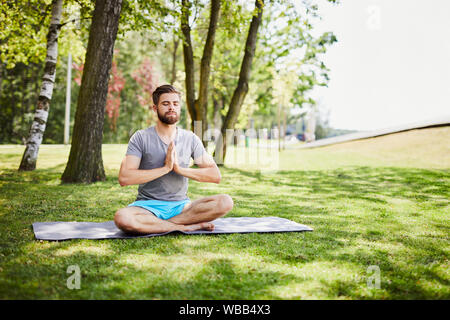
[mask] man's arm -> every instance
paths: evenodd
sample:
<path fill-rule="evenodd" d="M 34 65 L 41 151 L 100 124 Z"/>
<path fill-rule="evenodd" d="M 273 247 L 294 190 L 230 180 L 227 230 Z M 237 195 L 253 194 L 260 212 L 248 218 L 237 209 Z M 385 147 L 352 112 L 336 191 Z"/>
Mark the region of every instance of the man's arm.
<path fill-rule="evenodd" d="M 219 183 L 221 179 L 221 173 L 213 159 L 207 152 L 204 152 L 202 156 L 196 159 L 194 159 L 194 163 L 198 165 L 199 168 L 184 168 L 178 165 L 178 161 L 176 151 L 174 147 L 174 160 L 175 158 L 173 169 L 175 172 L 188 178 L 201 182 L 206 182 Z"/>
<path fill-rule="evenodd" d="M 123 159 L 119 173 L 119 184 L 122 186 L 132 185 L 145 183 L 156 179 L 172 171 L 174 163 L 173 152 L 173 146 L 169 146 L 169 148 L 166 157 L 165 164 L 163 167 L 147 170 L 140 170 L 139 167 L 141 158 L 132 155 L 128 155 Z"/>

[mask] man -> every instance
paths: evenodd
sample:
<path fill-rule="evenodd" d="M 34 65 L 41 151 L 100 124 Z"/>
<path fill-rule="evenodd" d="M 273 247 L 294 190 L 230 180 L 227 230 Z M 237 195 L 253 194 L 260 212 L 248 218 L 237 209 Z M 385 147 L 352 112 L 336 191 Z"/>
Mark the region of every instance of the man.
<path fill-rule="evenodd" d="M 160 233 L 177 230 L 182 231 L 207 230 L 212 231 L 214 227 L 212 221 L 228 213 L 233 208 L 233 202 L 230 196 L 225 194 L 210 196 L 191 202 L 187 196 L 188 179 L 204 182 L 220 183 L 221 178 L 220 171 L 211 156 L 206 152 L 200 139 L 190 131 L 184 130 L 176 126 L 180 115 L 180 93 L 172 85 L 164 85 L 157 88 L 153 94 L 153 110 L 158 114 L 157 125 L 138 131 L 130 138 L 126 155 L 122 162 L 119 174 L 119 182 L 121 186 L 140 184 L 136 201 L 124 208 L 118 210 L 115 215 L 114 220 L 117 227 L 127 233 L 141 234 Z M 191 157 L 199 168 L 188 168 Z"/>

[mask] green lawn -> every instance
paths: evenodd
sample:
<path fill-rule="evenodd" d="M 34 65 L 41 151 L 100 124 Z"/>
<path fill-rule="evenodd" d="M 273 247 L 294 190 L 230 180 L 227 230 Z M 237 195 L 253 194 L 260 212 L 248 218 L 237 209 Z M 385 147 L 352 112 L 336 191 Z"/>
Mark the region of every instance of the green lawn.
<path fill-rule="evenodd" d="M 125 240 L 74 240 L 59 242 L 36 241 L 30 224 L 39 221 L 100 221 L 111 220 L 115 211 L 135 200 L 137 187 L 120 187 L 117 181 L 118 168 L 126 149 L 126 145 L 104 145 L 103 152 L 108 181 L 87 185 L 61 185 L 59 180 L 69 153 L 69 146 L 45 145 L 41 147 L 37 169 L 33 172 L 16 172 L 24 146 L 0 145 L 0 299 L 450 299 L 449 236 L 450 127 L 423 130 L 419 130 L 310 150 L 285 150 L 280 154 L 278 170 L 260 170 L 254 165 L 230 163 L 221 169 L 223 178 L 219 185 L 190 182 L 189 196 L 193 199 L 217 193 L 229 193 L 233 198 L 236 206 L 228 216 L 279 216 L 313 227 L 315 231 L 303 233 L 247 234 L 182 236 L 177 234 L 153 238 Z M 72 290 L 66 287 L 69 265 L 79 265 L 81 272 L 81 289 Z M 380 268 L 380 288 L 368 285 L 374 275 L 370 268 Z"/>

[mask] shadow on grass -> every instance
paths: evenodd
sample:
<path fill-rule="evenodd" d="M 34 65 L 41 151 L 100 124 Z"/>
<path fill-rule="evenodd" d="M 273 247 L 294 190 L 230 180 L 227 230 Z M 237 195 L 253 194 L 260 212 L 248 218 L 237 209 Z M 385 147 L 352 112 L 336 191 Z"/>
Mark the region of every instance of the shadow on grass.
<path fill-rule="evenodd" d="M 0 297 L 4 299 L 16 298 L 149 299 L 278 299 L 284 296 L 274 292 L 275 288 L 295 285 L 308 287 L 308 281 L 316 283 L 315 296 L 333 298 L 449 298 L 449 281 L 434 266 L 449 264 L 445 246 L 448 242 L 448 220 L 439 220 L 439 211 L 448 207 L 448 190 L 449 171 L 413 169 L 359 167 L 329 171 L 285 171 L 269 174 L 224 168 L 224 184 L 205 189 L 201 183 L 191 183 L 189 196 L 194 199 L 216 193 L 228 192 L 235 201 L 235 207 L 229 216 L 279 216 L 312 226 L 316 230 L 311 233 L 245 234 L 206 236 L 192 236 L 172 235 L 148 239 L 97 241 L 77 240 L 61 242 L 38 242 L 34 240 L 30 224 L 39 221 L 111 221 L 114 211 L 134 201 L 137 187 L 122 188 L 117 183 L 115 176 L 108 176 L 107 180 L 90 185 L 61 185 L 59 181 L 62 168 L 58 166 L 51 169 L 22 172 L 4 169 L 0 179 L 0 200 L 4 206 L 0 209 L 1 249 Z M 378 265 L 382 272 L 382 290 L 367 293 L 365 283 L 338 277 L 326 280 L 312 271 L 308 280 L 301 276 L 302 270 L 312 270 L 315 265 L 327 271 L 330 265 L 364 274 L 369 265 Z M 67 266 L 78 264 L 82 272 L 82 290 L 70 290 L 66 288 Z M 411 229 L 417 219 L 428 228 L 429 232 L 418 236 Z M 408 204 L 405 208 L 396 208 L 395 201 Z M 194 259 L 191 266 L 177 259 Z M 257 262 L 244 261 L 246 255 L 254 258 Z M 179 264 L 179 272 L 173 265 Z M 195 262 L 196 256 L 202 263 Z"/>

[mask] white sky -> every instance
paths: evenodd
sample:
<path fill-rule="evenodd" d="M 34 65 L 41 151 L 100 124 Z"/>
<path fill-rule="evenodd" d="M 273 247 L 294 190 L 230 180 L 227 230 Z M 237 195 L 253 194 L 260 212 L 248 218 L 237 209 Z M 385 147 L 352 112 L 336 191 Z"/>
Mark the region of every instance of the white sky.
<path fill-rule="evenodd" d="M 331 31 L 338 37 L 338 42 L 331 46 L 323 57 L 323 61 L 331 70 L 329 74 L 330 79 L 329 86 L 315 90 L 313 94 L 330 113 L 330 125 L 335 128 L 363 130 L 379 129 L 437 117 L 450 114 L 450 0 L 341 0 L 340 5 L 333 5 L 321 0 L 319 4 L 319 13 L 323 19 L 315 25 L 320 32 Z"/>

